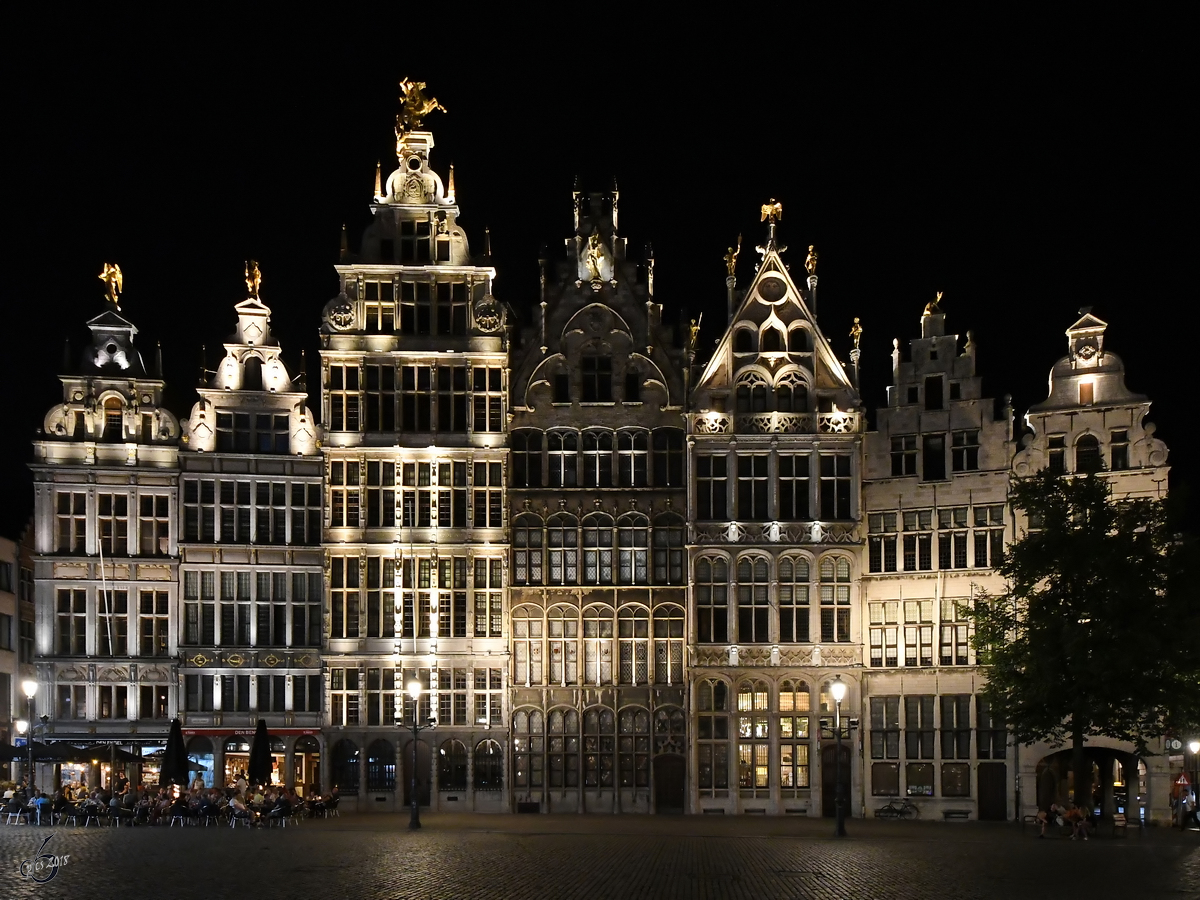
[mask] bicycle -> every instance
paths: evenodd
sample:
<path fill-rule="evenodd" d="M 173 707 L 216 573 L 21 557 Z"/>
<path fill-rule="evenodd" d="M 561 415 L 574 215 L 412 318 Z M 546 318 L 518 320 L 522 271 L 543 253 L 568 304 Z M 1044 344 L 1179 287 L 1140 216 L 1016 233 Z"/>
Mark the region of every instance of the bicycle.
<path fill-rule="evenodd" d="M 906 798 L 891 801 L 875 811 L 875 818 L 901 818 L 908 819 L 921 817 L 919 807 Z"/>

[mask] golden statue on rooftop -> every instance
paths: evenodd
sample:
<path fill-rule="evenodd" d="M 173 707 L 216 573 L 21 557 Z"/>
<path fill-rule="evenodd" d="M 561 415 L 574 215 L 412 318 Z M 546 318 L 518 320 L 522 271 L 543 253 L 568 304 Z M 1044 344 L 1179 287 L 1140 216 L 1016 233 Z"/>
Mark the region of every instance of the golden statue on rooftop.
<path fill-rule="evenodd" d="M 940 303 L 943 296 L 943 291 L 938 291 L 936 294 L 935 300 L 927 304 L 924 311 L 924 315 L 938 314 L 942 312 L 940 305 Z"/>
<path fill-rule="evenodd" d="M 584 261 L 592 280 L 597 281 L 602 279 L 601 270 L 601 264 L 603 260 L 603 250 L 600 236 L 598 232 L 594 232 L 589 238 Z"/>
<path fill-rule="evenodd" d="M 245 271 L 245 281 L 249 297 L 258 301 L 262 277 L 260 269 L 256 260 L 250 260 L 246 262 Z"/>
<path fill-rule="evenodd" d="M 119 265 L 107 263 L 103 263 L 103 269 L 98 277 L 106 284 L 106 300 L 113 305 L 116 311 L 120 312 L 119 296 L 123 289 L 123 276 Z"/>
<path fill-rule="evenodd" d="M 861 337 L 863 331 L 859 317 L 854 317 L 852 327 L 849 333 L 854 342 L 854 349 L 859 350 Z"/>
<path fill-rule="evenodd" d="M 730 246 L 727 253 L 724 257 L 728 276 L 734 276 L 738 257 L 739 256 L 742 242 L 742 235 L 739 233 L 736 248 Z"/>
<path fill-rule="evenodd" d="M 815 250 L 813 245 L 809 244 L 808 253 L 805 262 L 805 269 L 810 276 L 815 275 L 818 261 L 818 254 Z"/>
<path fill-rule="evenodd" d="M 405 77 L 399 82 L 401 106 L 401 111 L 396 118 L 396 133 L 397 139 L 407 132 L 419 129 L 424 117 L 436 110 L 446 112 L 445 107 L 435 98 L 426 97 L 424 90 L 427 86 L 425 82 L 418 82 L 410 80 Z"/>
<path fill-rule="evenodd" d="M 773 198 L 767 204 L 763 204 L 761 208 L 761 217 L 760 221 L 765 221 L 772 225 L 781 220 L 782 216 L 782 204 Z"/>

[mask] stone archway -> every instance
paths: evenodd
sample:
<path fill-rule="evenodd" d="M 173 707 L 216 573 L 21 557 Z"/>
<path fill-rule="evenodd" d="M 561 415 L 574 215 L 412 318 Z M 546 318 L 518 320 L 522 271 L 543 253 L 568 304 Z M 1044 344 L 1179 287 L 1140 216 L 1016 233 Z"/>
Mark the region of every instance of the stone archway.
<path fill-rule="evenodd" d="M 1039 809 L 1047 809 L 1051 803 L 1076 803 L 1099 814 L 1102 820 L 1111 820 L 1114 813 L 1121 812 L 1139 819 L 1146 799 L 1145 788 L 1146 766 L 1135 754 L 1107 747 L 1089 746 L 1084 748 L 1085 759 L 1092 764 L 1092 797 L 1077 799 L 1074 795 L 1074 774 L 1071 767 L 1072 751 L 1067 748 L 1051 753 L 1039 760 L 1036 768 L 1037 804 Z"/>

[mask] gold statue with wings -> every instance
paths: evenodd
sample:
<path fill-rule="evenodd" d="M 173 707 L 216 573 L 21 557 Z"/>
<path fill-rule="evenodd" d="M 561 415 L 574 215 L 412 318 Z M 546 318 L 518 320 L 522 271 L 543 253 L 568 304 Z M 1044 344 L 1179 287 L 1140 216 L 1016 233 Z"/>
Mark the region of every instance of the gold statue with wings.
<path fill-rule="evenodd" d="M 123 276 L 119 265 L 107 263 L 103 263 L 103 269 L 98 277 L 106 284 L 106 300 L 114 305 L 115 311 L 120 311 L 119 296 L 123 289 Z"/>
<path fill-rule="evenodd" d="M 258 262 L 255 260 L 247 260 L 245 267 L 245 281 L 249 297 L 258 300 L 262 278 Z"/>
<path fill-rule="evenodd" d="M 761 206 L 761 221 L 767 222 L 772 225 L 781 220 L 782 216 L 782 204 L 773 198 L 769 202 Z"/>
<path fill-rule="evenodd" d="M 401 106 L 401 111 L 396 118 L 396 134 L 398 138 L 403 134 L 420 128 L 423 118 L 436 110 L 446 112 L 445 107 L 435 98 L 426 97 L 424 90 L 427 86 L 425 82 L 418 82 L 410 80 L 405 77 L 399 82 Z"/>

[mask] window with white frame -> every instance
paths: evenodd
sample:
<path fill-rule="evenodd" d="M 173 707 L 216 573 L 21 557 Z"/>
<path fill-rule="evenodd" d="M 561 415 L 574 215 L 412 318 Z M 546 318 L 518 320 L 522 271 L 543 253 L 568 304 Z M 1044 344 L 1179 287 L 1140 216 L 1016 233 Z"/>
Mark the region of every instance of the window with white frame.
<path fill-rule="evenodd" d="M 170 605 L 168 592 L 161 590 L 140 590 L 139 595 L 138 617 L 139 653 L 142 657 L 164 657 L 169 655 Z"/>
<path fill-rule="evenodd" d="M 474 611 L 474 636 L 479 637 L 501 637 L 503 626 L 503 595 L 502 590 L 503 560 L 496 558 L 487 558 L 477 557 L 474 561 L 474 585 L 473 589 Z"/>
<path fill-rule="evenodd" d="M 513 529 L 513 582 L 518 585 L 538 585 L 543 583 L 543 531 L 541 519 L 535 515 L 526 513 L 517 517 Z"/>
<path fill-rule="evenodd" d="M 251 573 L 247 571 L 221 571 L 221 595 L 219 608 L 220 640 L 221 644 L 226 646 L 249 647 L 251 643 Z"/>
<path fill-rule="evenodd" d="M 575 487 L 577 483 L 577 476 L 579 437 L 578 433 L 567 431 L 551 431 L 547 435 L 548 484 L 552 487 Z"/>
<path fill-rule="evenodd" d="M 395 286 L 392 280 L 366 280 L 364 284 L 364 330 L 374 333 L 390 334 L 396 332 L 396 315 Z"/>
<path fill-rule="evenodd" d="M 101 589 L 97 595 L 98 615 L 98 653 L 102 656 L 129 656 L 128 642 L 129 614 L 128 593 L 124 590 L 107 590 Z"/>
<path fill-rule="evenodd" d="M 543 732 L 544 716 L 540 710 L 518 710 L 513 717 L 513 785 L 519 791 L 530 791 L 543 788 L 545 780 L 544 764 L 545 738 Z"/>
<path fill-rule="evenodd" d="M 392 667 L 366 667 L 366 688 L 365 695 L 367 718 L 367 726 L 390 725 L 395 724 L 396 669 Z"/>
<path fill-rule="evenodd" d="M 435 288 L 437 334 L 448 335 L 462 336 L 466 335 L 468 326 L 468 299 L 469 287 L 465 281 L 456 281 L 452 282 L 438 282 Z M 444 241 L 438 238 L 439 260 L 448 262 L 448 245 L 443 247 Z M 442 260 L 441 250 L 447 251 L 446 259 Z"/>
<path fill-rule="evenodd" d="M 697 516 L 700 521 L 722 521 L 727 519 L 727 457 L 723 454 L 701 454 L 696 457 L 696 501 Z"/>
<path fill-rule="evenodd" d="M 366 589 L 367 636 L 378 638 L 393 638 L 395 634 L 395 598 L 396 560 L 390 556 L 368 556 L 367 560 Z"/>
<path fill-rule="evenodd" d="M 128 497 L 123 494 L 102 493 L 97 495 L 97 521 L 102 552 L 109 556 L 121 556 L 128 555 L 128 538 L 129 520 Z"/>
<path fill-rule="evenodd" d="M 405 365 L 401 367 L 401 430 L 408 433 L 427 433 L 432 431 L 432 370 L 430 366 Z M 465 404 L 465 382 L 463 398 Z"/>
<path fill-rule="evenodd" d="M 654 521 L 653 536 L 653 583 L 661 585 L 683 584 L 684 572 L 684 531 L 682 517 L 668 513 L 657 516 Z"/>
<path fill-rule="evenodd" d="M 185 478 L 183 482 L 184 510 L 184 540 L 211 542 L 215 540 L 216 518 L 216 482 L 212 479 L 195 479 Z"/>
<path fill-rule="evenodd" d="M 778 457 L 778 496 L 779 508 L 777 518 L 781 521 L 805 521 L 811 519 L 810 510 L 810 458 L 808 454 L 790 454 L 780 453 Z"/>
<path fill-rule="evenodd" d="M 282 482 L 269 483 L 260 481 L 255 484 L 255 542 L 259 544 L 287 544 L 287 485 Z"/>
<path fill-rule="evenodd" d="M 215 646 L 216 639 L 215 571 L 204 571 L 184 570 L 183 575 L 183 601 L 184 623 L 182 643 L 186 645 Z"/>
<path fill-rule="evenodd" d="M 934 621 L 933 616 L 934 600 L 904 600 L 905 625 L 904 629 L 905 651 L 905 665 L 910 667 L 915 666 L 930 666 L 934 664 L 933 646 Z"/>
<path fill-rule="evenodd" d="M 86 653 L 87 616 L 87 595 L 85 590 L 58 588 L 57 593 L 57 646 L 59 655 L 68 656 L 79 656 Z"/>
<path fill-rule="evenodd" d="M 766 521 L 768 517 L 769 454 L 740 454 L 737 458 L 737 518 L 742 521 Z"/>
<path fill-rule="evenodd" d="M 512 612 L 513 655 L 515 680 L 518 684 L 531 685 L 543 684 L 542 644 L 543 632 L 543 623 L 542 612 L 534 606 L 519 606 Z"/>
<path fill-rule="evenodd" d="M 917 435 L 902 435 L 891 437 L 891 476 L 898 477 L 913 475 L 917 474 Z"/>
<path fill-rule="evenodd" d="M 225 543 L 251 543 L 251 484 L 247 482 L 237 482 L 225 479 L 220 482 L 220 499 L 219 508 L 221 541 Z"/>
<path fill-rule="evenodd" d="M 474 724 L 491 727 L 499 727 L 503 721 L 503 704 L 504 688 L 503 669 L 498 667 L 476 667 L 474 671 L 474 689 L 473 694 Z"/>
<path fill-rule="evenodd" d="M 443 527 L 465 527 L 468 523 L 467 509 L 468 505 L 467 462 L 440 462 L 437 467 L 438 479 L 438 526 Z M 475 463 L 475 487 L 479 489 L 475 494 L 474 520 L 476 527 L 485 527 L 488 522 L 496 523 L 490 527 L 500 527 L 501 500 L 498 489 L 500 475 L 498 463 Z M 482 518 L 480 508 L 483 503 Z"/>
<path fill-rule="evenodd" d="M 468 423 L 467 415 L 468 399 L 467 367 L 459 365 L 453 366 L 437 366 L 437 414 L 438 430 L 443 433 L 452 434 L 466 434 Z M 475 429 L 479 431 L 488 430 L 484 427 Z M 418 418 L 422 415 L 419 408 Z M 486 404 L 483 410 L 486 416 Z M 482 424 L 487 425 L 486 419 Z"/>
<path fill-rule="evenodd" d="M 424 462 L 418 463 L 407 462 L 402 464 L 401 505 L 401 523 L 403 527 L 430 527 L 432 519 L 432 464 Z"/>
<path fill-rule="evenodd" d="M 473 509 L 474 527 L 483 527 L 500 528 L 503 524 L 503 492 L 502 465 L 498 462 L 474 462 L 474 494 Z"/>
<path fill-rule="evenodd" d="M 933 541 L 932 526 L 932 509 L 907 510 L 902 513 L 903 535 L 903 571 L 929 571 L 933 569 L 932 550 Z"/>
<path fill-rule="evenodd" d="M 987 698 L 976 696 L 976 733 L 977 755 L 979 759 L 993 760 L 1006 758 L 1007 732 L 1004 721 L 993 713 L 991 703 Z"/>
<path fill-rule="evenodd" d="M 503 408 L 502 369 L 497 367 L 474 366 L 473 371 L 473 431 L 478 432 L 499 432 L 503 430 Z"/>
<path fill-rule="evenodd" d="M 588 685 L 613 684 L 613 644 L 614 632 L 612 607 L 605 605 L 592 605 L 583 610 L 585 680 Z"/>
<path fill-rule="evenodd" d="M 400 284 L 400 329 L 402 333 L 413 335 L 429 335 L 431 331 L 432 297 L 432 285 L 426 282 L 413 282 L 405 281 Z M 420 258 L 429 259 L 429 222 L 401 222 L 400 257 L 401 261 L 415 261 Z M 418 243 L 424 251 L 418 254 Z"/>
<path fill-rule="evenodd" d="M 73 719 L 82 720 L 88 718 L 86 695 L 87 689 L 86 685 L 59 685 L 57 692 L 57 719 Z"/>
<path fill-rule="evenodd" d="M 396 463 L 370 460 L 366 464 L 366 527 L 394 527 L 396 523 Z"/>
<path fill-rule="evenodd" d="M 869 571 L 874 572 L 897 572 L 897 545 L 898 541 L 897 526 L 897 512 L 886 512 L 884 513 L 872 513 L 868 515 L 869 531 Z"/>
<path fill-rule="evenodd" d="M 870 748 L 872 761 L 898 760 L 900 756 L 900 697 L 896 696 L 870 697 Z M 899 795 L 899 771 L 898 762 L 872 762 L 872 795 Z"/>
<path fill-rule="evenodd" d="M 996 504 L 984 506 L 973 506 L 972 511 L 974 528 L 973 532 L 974 554 L 973 563 L 975 567 L 996 567 L 1002 562 L 1004 553 L 1004 504 Z"/>
<path fill-rule="evenodd" d="M 967 548 L 968 544 L 968 507 L 938 508 L 938 539 L 939 569 L 959 568 L 966 568 L 968 564 Z"/>
<path fill-rule="evenodd" d="M 256 676 L 256 686 L 255 709 L 261 712 L 274 712 L 281 713 L 287 711 L 286 700 L 286 676 L 282 674 L 261 674 Z"/>
<path fill-rule="evenodd" d="M 144 556 L 164 556 L 169 554 L 170 522 L 170 510 L 169 497 L 165 495 L 144 495 L 139 498 L 139 553 Z"/>
<path fill-rule="evenodd" d="M 869 633 L 870 665 L 874 667 L 894 667 L 898 665 L 898 625 L 899 601 L 870 602 L 868 611 L 870 619 Z"/>
<path fill-rule="evenodd" d="M 638 513 L 627 513 L 622 515 L 617 524 L 619 561 L 618 580 L 620 584 L 647 584 L 649 580 L 649 520 L 645 515 Z"/>
<path fill-rule="evenodd" d="M 970 694 L 945 694 L 940 696 L 941 714 L 941 757 L 946 760 L 969 760 L 971 756 Z"/>
<path fill-rule="evenodd" d="M 614 769 L 616 744 L 615 731 L 615 716 L 611 709 L 604 707 L 599 708 L 593 707 L 584 711 L 583 722 L 583 744 L 584 786 L 594 788 L 611 788 L 614 784 Z"/>
<path fill-rule="evenodd" d="M 952 471 L 956 472 L 975 471 L 979 469 L 979 429 L 974 429 L 955 431 L 951 433 L 951 449 Z"/>
<path fill-rule="evenodd" d="M 571 606 L 557 605 L 550 608 L 546 616 L 546 625 L 549 666 L 549 682 L 563 686 L 578 683 L 578 651 L 579 617 L 577 609 Z"/>
<path fill-rule="evenodd" d="M 593 512 L 584 517 L 582 530 L 583 544 L 583 583 L 588 584 L 613 584 L 613 552 L 614 526 L 612 518 L 605 513 Z"/>
<path fill-rule="evenodd" d="M 320 646 L 321 638 L 321 619 L 323 602 L 322 589 L 322 575 L 318 572 L 292 572 L 292 631 L 290 647 L 311 647 Z"/>
<path fill-rule="evenodd" d="M 360 527 L 361 486 L 360 481 L 360 466 L 357 461 L 335 460 L 330 463 L 330 527 Z"/>
<path fill-rule="evenodd" d="M 941 603 L 941 649 L 940 653 L 942 665 L 968 665 L 970 628 L 966 616 L 969 601 L 963 598 L 957 599 L 943 599 Z"/>
<path fill-rule="evenodd" d="M 648 681 L 649 611 L 643 606 L 624 606 L 619 610 L 618 619 L 619 661 L 620 671 L 619 676 L 621 684 L 645 685 Z"/>
<path fill-rule="evenodd" d="M 354 667 L 347 668 L 333 667 L 330 671 L 330 707 L 331 723 L 333 727 L 341 727 L 358 725 L 360 708 L 359 670 Z"/>
<path fill-rule="evenodd" d="M 618 722 L 619 783 L 621 787 L 634 788 L 649 788 L 650 753 L 650 716 L 647 710 L 640 708 L 625 708 L 619 713 Z"/>
<path fill-rule="evenodd" d="M 97 711 L 99 719 L 128 719 L 128 685 L 100 684 L 97 690 L 98 707 Z"/>
<path fill-rule="evenodd" d="M 360 427 L 360 370 L 356 364 L 332 364 L 329 368 L 329 385 L 330 419 L 325 428 L 330 431 L 358 432 Z"/>
<path fill-rule="evenodd" d="M 613 460 L 613 433 L 609 431 L 590 430 L 583 433 L 583 475 L 582 486 L 589 487 L 607 488 L 614 486 L 612 466 Z"/>
<path fill-rule="evenodd" d="M 852 517 L 851 506 L 852 489 L 851 466 L 851 458 L 849 454 L 831 454 L 821 453 L 820 458 L 820 518 L 827 520 L 848 519 Z"/>
<path fill-rule="evenodd" d="M 438 725 L 459 726 L 468 724 L 468 670 L 464 668 L 447 668 L 436 669 L 438 701 Z"/>
<path fill-rule="evenodd" d="M 547 537 L 550 584 L 577 584 L 579 580 L 579 555 L 578 543 L 579 539 L 577 519 L 572 515 L 560 512 L 550 517 L 547 523 Z"/>
<path fill-rule="evenodd" d="M 467 560 L 465 556 L 445 557 L 440 555 L 438 561 L 438 584 L 439 592 L 438 615 L 438 637 L 459 638 L 467 636 Z"/>
<path fill-rule="evenodd" d="M 656 683 L 682 684 L 683 676 L 683 649 L 685 625 L 685 613 L 681 607 L 672 605 L 662 605 L 654 608 L 654 679 Z"/>
<path fill-rule="evenodd" d="M 330 638 L 358 638 L 359 632 L 360 575 L 359 570 L 359 560 L 357 556 L 334 556 L 331 560 L 330 604 L 331 610 L 331 627 Z"/>
<path fill-rule="evenodd" d="M 364 399 L 366 411 L 366 430 L 370 432 L 396 432 L 396 368 L 392 365 L 381 365 L 373 364 L 365 366 L 365 386 Z"/>
<path fill-rule="evenodd" d="M 647 487 L 647 467 L 649 455 L 649 432 L 624 430 L 617 433 L 618 471 L 618 482 L 621 487 Z"/>

